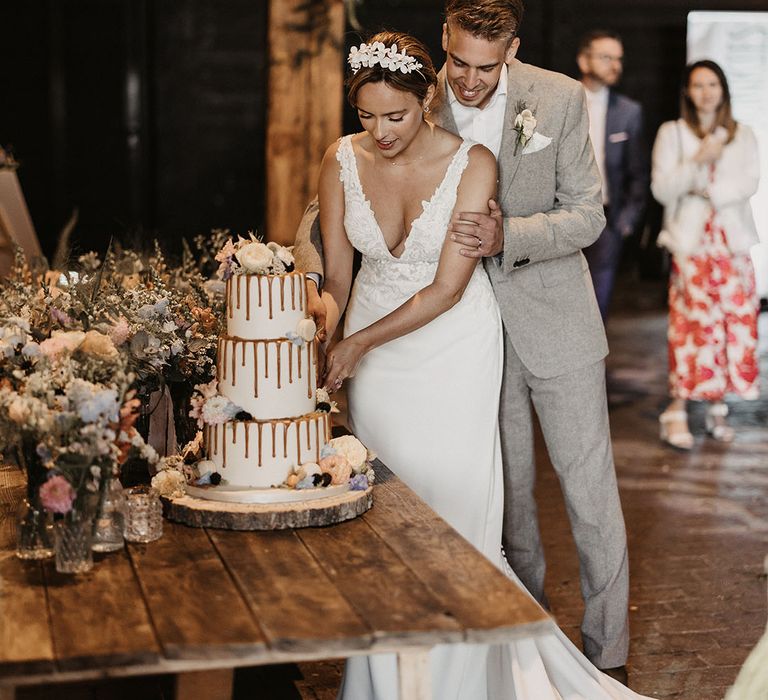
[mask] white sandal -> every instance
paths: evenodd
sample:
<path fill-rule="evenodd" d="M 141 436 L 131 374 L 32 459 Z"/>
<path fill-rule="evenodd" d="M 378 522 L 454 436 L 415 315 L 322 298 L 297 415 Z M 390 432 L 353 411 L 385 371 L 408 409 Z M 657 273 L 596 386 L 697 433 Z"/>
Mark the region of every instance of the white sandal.
<path fill-rule="evenodd" d="M 667 410 L 659 416 L 660 430 L 660 439 L 667 444 L 677 449 L 684 450 L 691 450 L 693 446 L 694 442 L 693 436 L 687 428 L 687 420 L 688 416 L 686 410 Z M 679 429 L 673 430 L 669 429 L 672 423 L 685 421 L 686 425 L 685 431 Z"/>
<path fill-rule="evenodd" d="M 705 425 L 707 433 L 712 436 L 715 440 L 723 442 L 731 442 L 735 436 L 735 430 L 724 422 L 719 422 L 717 418 L 724 418 L 729 414 L 728 406 L 724 403 L 720 402 L 709 405 L 705 417 Z"/>

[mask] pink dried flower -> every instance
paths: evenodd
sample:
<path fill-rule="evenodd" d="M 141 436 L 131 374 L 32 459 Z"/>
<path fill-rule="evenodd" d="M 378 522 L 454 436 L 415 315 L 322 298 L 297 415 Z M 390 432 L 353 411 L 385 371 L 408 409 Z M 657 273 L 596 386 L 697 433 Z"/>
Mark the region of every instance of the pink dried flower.
<path fill-rule="evenodd" d="M 121 316 L 114 326 L 110 329 L 109 334 L 115 346 L 120 346 L 126 341 L 130 334 L 130 327 L 126 319 Z"/>
<path fill-rule="evenodd" d="M 60 475 L 54 475 L 41 485 L 39 492 L 41 502 L 45 509 L 54 513 L 66 514 L 71 510 L 76 494 L 73 488 L 67 479 Z"/>

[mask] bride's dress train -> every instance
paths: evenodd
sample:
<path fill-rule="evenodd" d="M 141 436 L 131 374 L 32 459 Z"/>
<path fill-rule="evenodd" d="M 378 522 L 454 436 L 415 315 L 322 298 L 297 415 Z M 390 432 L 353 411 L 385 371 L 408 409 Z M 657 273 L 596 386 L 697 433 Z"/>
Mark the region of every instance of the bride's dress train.
<path fill-rule="evenodd" d="M 502 328 L 497 304 L 485 271 L 478 265 L 459 304 L 420 329 L 383 345 L 365 355 L 348 389 L 350 419 L 355 433 L 391 469 L 454 528 L 516 581 L 501 555 L 503 492 L 498 416 L 503 359 Z M 629 700 L 641 697 L 598 671 L 553 623 L 552 633 L 499 646 L 477 645 L 442 645 L 429 655 L 434 700 Z M 345 227 L 349 240 L 364 256 L 347 308 L 345 336 L 365 327 L 386 315 L 432 281 L 471 143 L 465 141 L 456 152 L 441 184 L 413 223 L 401 257 L 391 256 L 361 185 L 351 135 L 342 139 L 337 153 L 345 195 Z M 349 659 L 339 697 L 345 700 L 398 700 L 397 660 L 393 654 Z"/>

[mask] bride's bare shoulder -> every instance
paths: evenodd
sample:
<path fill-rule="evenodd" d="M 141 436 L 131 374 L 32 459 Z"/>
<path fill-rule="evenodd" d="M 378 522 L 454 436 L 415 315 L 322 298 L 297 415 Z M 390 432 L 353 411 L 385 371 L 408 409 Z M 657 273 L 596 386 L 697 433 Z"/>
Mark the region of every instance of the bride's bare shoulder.
<path fill-rule="evenodd" d="M 490 169 L 496 170 L 497 162 L 495 157 L 491 151 L 485 146 L 476 142 L 468 151 L 469 165 L 477 168 Z"/>
<path fill-rule="evenodd" d="M 445 154 L 453 152 L 461 145 L 462 139 L 455 134 L 443 128 L 436 125 L 432 125 L 433 135 L 437 142 L 440 146 L 440 150 Z"/>

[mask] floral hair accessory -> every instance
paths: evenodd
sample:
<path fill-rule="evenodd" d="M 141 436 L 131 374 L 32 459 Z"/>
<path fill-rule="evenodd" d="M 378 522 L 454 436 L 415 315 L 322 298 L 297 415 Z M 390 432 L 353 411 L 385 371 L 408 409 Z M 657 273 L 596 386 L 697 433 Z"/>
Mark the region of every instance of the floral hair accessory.
<path fill-rule="evenodd" d="M 394 72 L 399 71 L 405 74 L 415 71 L 419 72 L 423 65 L 417 61 L 415 57 L 409 55 L 404 51 L 399 54 L 397 44 L 393 44 L 388 48 L 381 42 L 374 42 L 370 44 L 361 43 L 360 47 L 352 47 L 347 59 L 353 73 L 357 73 L 362 67 L 372 67 L 379 65 Z"/>

